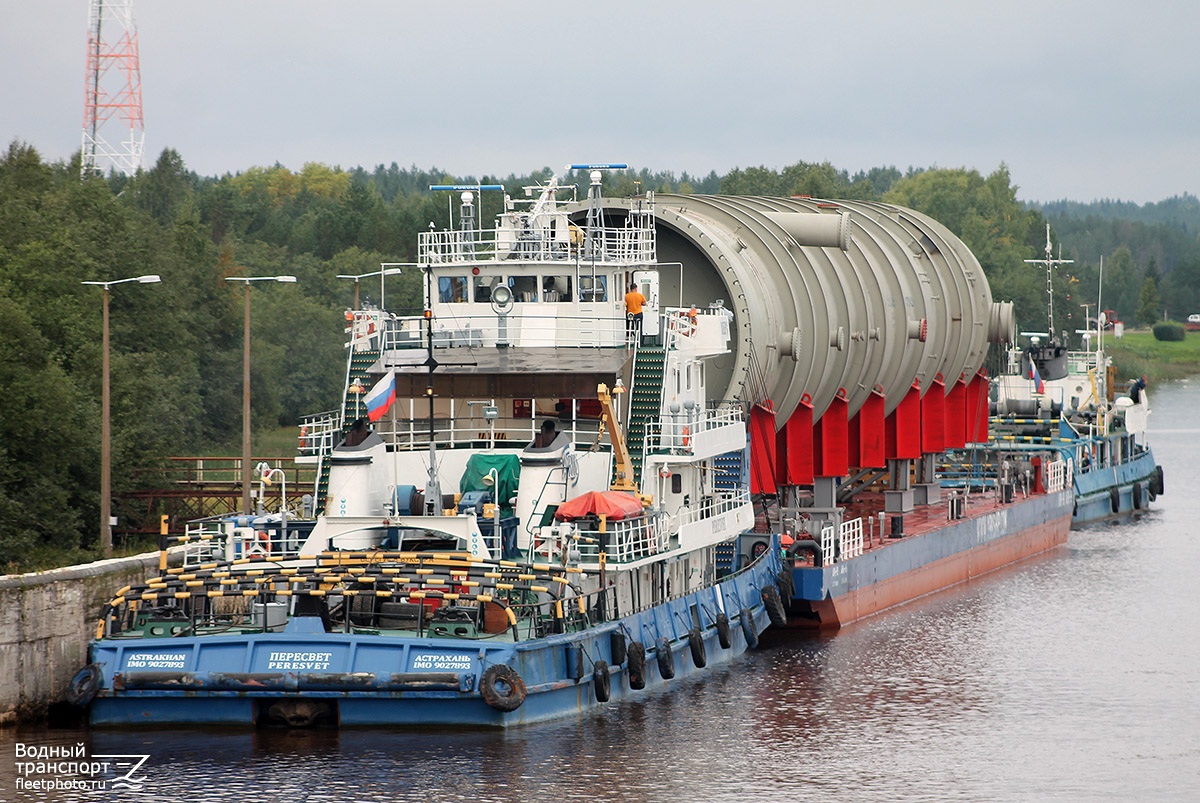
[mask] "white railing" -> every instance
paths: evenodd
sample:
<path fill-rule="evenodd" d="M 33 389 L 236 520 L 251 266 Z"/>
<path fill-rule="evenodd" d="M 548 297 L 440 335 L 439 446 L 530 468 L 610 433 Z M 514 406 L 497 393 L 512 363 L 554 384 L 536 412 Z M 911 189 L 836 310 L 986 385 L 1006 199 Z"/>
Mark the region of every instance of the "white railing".
<path fill-rule="evenodd" d="M 575 348 L 622 347 L 626 346 L 627 328 L 625 317 L 616 315 L 570 314 L 575 306 L 550 302 L 521 302 L 514 304 L 512 313 L 499 317 L 487 303 L 440 304 L 431 337 L 435 348 L 462 348 L 495 347 L 500 344 L 515 347 L 560 347 Z M 383 351 L 425 348 L 429 337 L 422 318 L 407 317 L 390 320 L 382 341 Z"/>
<path fill-rule="evenodd" d="M 341 438 L 341 415 L 336 411 L 328 411 L 302 417 L 299 427 L 298 457 L 318 457 L 329 452 Z"/>
<path fill-rule="evenodd" d="M 1066 487 L 1067 479 L 1067 475 L 1066 464 L 1060 460 L 1055 460 L 1045 464 L 1045 483 L 1047 492 L 1052 493 L 1061 491 Z"/>
<path fill-rule="evenodd" d="M 601 549 L 606 553 L 606 562 L 628 562 L 660 553 L 668 549 L 669 533 L 663 525 L 663 516 L 655 514 L 617 521 L 607 521 L 605 533 L 600 533 L 596 524 L 580 520 L 576 522 L 581 539 L 579 548 L 581 560 L 586 563 L 596 563 Z"/>
<path fill-rule="evenodd" d="M 835 548 L 836 544 L 835 533 L 836 531 L 834 525 L 830 523 L 822 527 L 820 533 L 820 542 L 824 565 L 830 565 L 837 562 L 837 558 Z"/>
<path fill-rule="evenodd" d="M 682 527 L 706 519 L 716 517 L 742 506 L 750 503 L 749 491 L 739 490 L 729 494 L 719 494 L 703 497 L 701 505 L 697 507 L 689 507 L 681 508 L 677 515 L 678 525 Z"/>
<path fill-rule="evenodd" d="M 847 560 L 859 556 L 863 553 L 864 545 L 862 519 L 857 518 L 850 521 L 842 522 L 840 530 L 838 560 Z"/>
<path fill-rule="evenodd" d="M 558 431 L 566 432 L 574 443 L 591 445 L 596 443 L 599 431 L 599 419 L 586 417 L 581 413 L 577 416 L 569 406 L 563 412 L 540 409 L 534 400 L 514 400 L 527 402 L 530 415 L 519 417 L 506 415 L 490 420 L 485 417 L 483 405 L 473 405 L 460 399 L 451 399 L 448 411 L 442 407 L 435 413 L 433 424 L 433 440 L 439 447 L 482 446 L 501 448 L 523 448 L 535 439 L 543 422 L 548 419 L 555 420 Z M 428 400 L 421 398 L 399 398 L 385 416 L 372 425 L 372 430 L 391 446 L 402 450 L 427 448 L 430 440 L 430 421 L 428 417 Z M 359 404 L 348 407 L 350 416 L 365 415 L 365 407 Z M 605 451 L 609 448 L 607 438 L 595 446 L 596 450 Z M 504 410 L 508 409 L 509 401 L 504 399 Z"/>
<path fill-rule="evenodd" d="M 421 232 L 418 239 L 418 260 L 423 264 L 511 261 L 557 262 L 594 261 L 616 264 L 650 263 L 655 260 L 656 245 L 655 228 L 650 226 L 593 230 L 585 247 L 586 237 L 548 229 L 517 233 L 510 230 Z"/>
<path fill-rule="evenodd" d="M 657 448 L 671 450 L 676 453 L 686 454 L 691 452 L 695 438 L 704 433 L 731 426 L 744 429 L 745 415 L 740 405 L 726 402 L 710 402 L 708 407 L 702 409 L 684 410 L 678 413 L 670 413 L 646 423 L 647 451 Z"/>

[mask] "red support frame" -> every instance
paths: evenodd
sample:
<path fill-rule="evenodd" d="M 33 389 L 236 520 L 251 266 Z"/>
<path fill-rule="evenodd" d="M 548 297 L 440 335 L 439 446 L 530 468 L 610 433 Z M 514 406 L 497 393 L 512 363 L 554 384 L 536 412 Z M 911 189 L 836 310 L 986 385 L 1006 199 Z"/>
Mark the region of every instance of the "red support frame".
<path fill-rule="evenodd" d="M 777 451 L 777 475 L 781 483 L 787 485 L 808 485 L 813 483 L 815 454 L 814 447 L 813 410 L 810 398 L 806 393 L 776 437 Z"/>
<path fill-rule="evenodd" d="M 856 415 L 849 420 L 849 445 L 851 462 L 860 468 L 884 468 L 886 464 L 886 425 L 885 408 L 886 400 L 883 394 L 876 390 L 869 395 Z"/>
<path fill-rule="evenodd" d="M 843 390 L 839 390 L 837 395 L 817 422 L 814 433 L 815 475 L 823 477 L 845 477 L 849 471 L 848 403 Z"/>
<path fill-rule="evenodd" d="M 752 494 L 777 494 L 775 469 L 776 459 L 776 415 L 769 402 L 765 405 L 757 404 L 751 406 L 749 426 L 750 442 L 750 490 Z"/>
<path fill-rule="evenodd" d="M 914 383 L 897 406 L 885 420 L 886 454 L 887 459 L 918 459 L 921 455 L 921 401 L 919 385 Z"/>
<path fill-rule="evenodd" d="M 939 374 L 921 399 L 921 452 L 927 454 L 944 452 L 946 447 L 946 403 L 945 386 L 942 378 Z"/>

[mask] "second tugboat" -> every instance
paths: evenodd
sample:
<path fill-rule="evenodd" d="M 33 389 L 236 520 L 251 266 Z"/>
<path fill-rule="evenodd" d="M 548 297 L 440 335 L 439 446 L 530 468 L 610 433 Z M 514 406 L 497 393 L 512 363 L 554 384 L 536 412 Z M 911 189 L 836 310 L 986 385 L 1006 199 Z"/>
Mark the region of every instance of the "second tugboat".
<path fill-rule="evenodd" d="M 1067 347 L 1067 333 L 1054 334 L 1053 297 L 1048 291 L 1048 318 L 1050 332 L 1023 332 L 1027 345 L 1010 348 L 1007 370 L 993 381 L 992 404 L 992 437 L 1010 448 L 1031 450 L 1055 449 L 1068 466 L 1075 496 L 1072 521 L 1076 526 L 1144 511 L 1164 490 L 1163 469 L 1157 465 L 1147 437 L 1150 403 L 1144 376 L 1118 387 L 1115 367 L 1103 347 L 1106 325 L 1102 312 L 1094 320 L 1095 326 L 1075 333 L 1083 346 L 1077 350 Z M 1049 272 L 1063 260 L 1053 258 L 1048 224 L 1044 259 L 1028 261 L 1047 266 L 1047 287 L 1052 289 Z"/>

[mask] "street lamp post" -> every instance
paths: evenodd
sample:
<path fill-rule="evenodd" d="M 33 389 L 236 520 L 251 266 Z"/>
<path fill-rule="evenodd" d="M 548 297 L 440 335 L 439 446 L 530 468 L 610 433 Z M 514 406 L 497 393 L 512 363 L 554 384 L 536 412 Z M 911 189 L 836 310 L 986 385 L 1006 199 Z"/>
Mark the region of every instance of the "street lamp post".
<path fill-rule="evenodd" d="M 146 284 L 161 282 L 160 275 L 145 275 L 112 281 L 86 281 L 81 284 L 103 287 L 102 338 L 102 374 L 101 453 L 100 544 L 102 557 L 109 558 L 112 553 L 111 486 L 110 359 L 109 308 L 111 286 L 131 282 Z"/>
<path fill-rule="evenodd" d="M 362 279 L 378 276 L 380 277 L 380 310 L 384 309 L 384 280 L 386 276 L 398 275 L 402 272 L 398 263 L 381 263 L 381 270 L 357 275 L 347 274 L 338 274 L 336 278 L 352 279 L 355 284 L 354 310 L 359 310 L 359 284 Z"/>
<path fill-rule="evenodd" d="M 264 277 L 225 277 L 227 282 L 244 282 L 244 332 L 243 355 L 243 427 L 241 469 L 243 480 L 242 507 L 243 512 L 248 515 L 252 513 L 250 502 L 251 485 L 253 480 L 251 461 L 250 392 L 250 287 L 252 282 L 265 281 L 273 281 L 283 283 L 296 283 L 296 277 L 287 275 Z"/>

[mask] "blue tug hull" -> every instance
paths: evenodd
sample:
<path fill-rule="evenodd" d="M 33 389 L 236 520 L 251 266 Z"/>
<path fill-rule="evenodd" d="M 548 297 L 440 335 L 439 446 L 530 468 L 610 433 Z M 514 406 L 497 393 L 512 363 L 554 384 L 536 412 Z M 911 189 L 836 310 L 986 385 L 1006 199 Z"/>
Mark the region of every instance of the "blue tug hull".
<path fill-rule="evenodd" d="M 327 713 L 313 724 L 352 726 L 462 725 L 505 726 L 535 722 L 580 712 L 645 692 L 631 687 L 629 645 L 639 641 L 645 648 L 645 691 L 731 661 L 755 644 L 769 623 L 761 590 L 775 585 L 783 564 L 777 546 L 748 568 L 706 588 L 586 630 L 521 641 L 325 632 L 317 617 L 293 617 L 284 632 L 163 638 L 103 639 L 92 643 L 91 659 L 102 672 L 101 688 L 91 705 L 91 724 L 102 726 L 158 724 L 266 725 L 272 707 L 281 702 L 294 709 L 298 701 L 316 704 Z M 514 669 L 527 691 L 522 703 L 512 711 L 496 710 L 481 694 L 487 668 L 501 664 Z M 722 646 L 718 617 L 723 612 L 728 619 L 727 646 Z M 689 633 L 698 628 L 702 645 L 693 647 Z M 608 667 L 608 683 L 602 679 L 602 665 Z"/>

